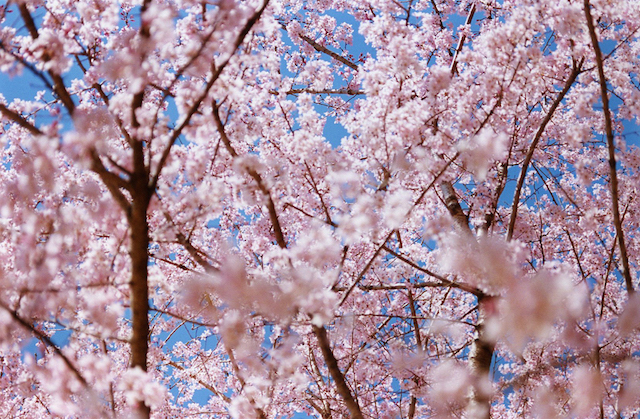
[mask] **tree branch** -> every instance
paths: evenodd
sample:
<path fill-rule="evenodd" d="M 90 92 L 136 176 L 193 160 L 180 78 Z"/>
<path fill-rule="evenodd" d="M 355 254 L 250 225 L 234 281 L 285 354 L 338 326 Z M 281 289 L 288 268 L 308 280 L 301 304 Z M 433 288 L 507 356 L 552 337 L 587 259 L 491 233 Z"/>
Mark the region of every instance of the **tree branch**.
<path fill-rule="evenodd" d="M 535 149 L 554 113 L 559 106 L 580 73 L 584 61 L 584 57 L 579 63 L 575 63 L 572 71 L 563 88 L 547 113 L 540 125 L 529 148 L 521 169 L 514 195 L 512 204 L 511 215 L 507 235 L 507 241 L 510 241 L 512 238 L 516 220 L 520 197 L 528 167 L 532 159 Z"/>
<path fill-rule="evenodd" d="M 366 93 L 364 91 L 347 88 L 333 89 L 316 89 L 301 88 L 297 89 L 291 89 L 285 92 L 288 95 L 292 95 L 304 93 L 315 94 L 325 94 L 348 95 L 353 95 L 351 96 L 359 95 L 363 95 Z M 269 90 L 271 94 L 277 95 L 280 93 L 276 90 Z"/>
<path fill-rule="evenodd" d="M 351 415 L 351 419 L 364 419 L 364 418 L 357 400 L 353 397 L 352 393 L 347 384 L 344 376 L 338 365 L 337 361 L 334 355 L 328 338 L 326 329 L 322 326 L 313 326 L 313 331 L 316 336 L 326 364 L 330 374 L 336 384 L 337 390 L 344 401 Z"/>
<path fill-rule="evenodd" d="M 440 275 L 433 272 L 426 268 L 420 266 L 403 255 L 396 252 L 385 245 L 382 248 L 390 254 L 417 270 L 439 280 L 441 283 L 421 283 L 413 284 L 411 285 L 417 288 L 428 286 L 439 286 L 456 288 L 470 293 L 480 298 L 487 295 L 481 290 L 477 288 L 469 286 L 465 284 L 452 281 Z"/>
<path fill-rule="evenodd" d="M 51 339 L 51 338 L 41 331 L 37 329 L 30 323 L 20 317 L 15 310 L 13 310 L 8 307 L 2 302 L 0 302 L 0 307 L 7 311 L 14 320 L 21 326 L 40 339 L 47 344 L 47 346 L 51 347 L 56 354 L 61 357 L 61 358 L 65 364 L 85 388 L 89 386 L 84 377 L 80 374 L 79 370 L 73 365 L 69 359 Z"/>
<path fill-rule="evenodd" d="M 309 182 L 319 199 L 325 214 L 326 223 L 330 225 L 335 225 L 335 223 L 333 222 L 328 208 L 324 201 L 323 197 L 319 190 L 310 167 L 305 159 L 304 164 L 309 175 Z"/>
<path fill-rule="evenodd" d="M 331 57 L 337 61 L 357 71 L 359 67 L 354 63 L 350 61 L 338 54 L 321 45 L 306 35 L 300 34 L 300 38 L 302 39 L 310 45 L 317 51 L 325 54 Z"/>
<path fill-rule="evenodd" d="M 358 286 L 360 282 L 375 260 L 378 256 L 380 252 L 383 248 L 392 235 L 394 234 L 395 230 L 392 230 L 385 238 L 381 244 L 377 248 L 373 255 L 361 271 L 356 279 L 343 295 L 341 300 L 338 306 L 342 306 L 353 290 Z"/>
<path fill-rule="evenodd" d="M 607 84 L 607 80 L 605 75 L 602 54 L 592 18 L 590 0 L 584 0 L 584 9 L 588 28 L 594 52 L 598 72 L 602 103 L 605 122 L 605 132 L 607 140 L 609 158 L 610 178 L 610 185 L 612 200 L 612 208 L 614 223 L 617 235 L 621 261 L 622 261 L 622 274 L 625 280 L 626 287 L 629 294 L 633 294 L 634 290 L 630 270 L 629 263 L 620 214 L 616 158 L 615 155 L 615 145 L 611 114 L 608 95 Z"/>
<path fill-rule="evenodd" d="M 417 350 L 419 352 L 423 351 L 421 334 L 415 306 L 415 302 L 413 296 L 413 292 L 411 289 L 407 289 L 407 295 L 410 309 L 413 319 L 412 319 Z M 410 400 L 410 404 L 408 412 L 408 419 L 414 419 L 417 401 L 416 397 L 412 393 Z"/>
<path fill-rule="evenodd" d="M 461 51 L 466 40 L 466 35 L 462 35 L 460 38 L 454 54 L 450 68 L 451 75 L 457 74 L 457 62 L 459 54 Z M 472 20 L 475 13 L 476 9 L 475 3 L 472 4 L 465 22 L 465 26 L 470 24 Z M 442 26 L 442 20 L 441 23 Z M 435 8 L 435 3 L 434 6 Z"/>
<path fill-rule="evenodd" d="M 486 336 L 485 326 L 486 308 L 487 303 L 494 297 L 483 294 L 476 294 L 478 302 L 478 317 L 474 339 L 470 347 L 468 358 L 469 366 L 472 372 L 476 376 L 476 381 L 473 385 L 467 407 L 467 412 L 473 412 L 474 417 L 478 419 L 490 419 L 491 397 L 483 388 L 481 381 L 489 377 L 491 362 L 493 357 L 495 344 Z M 440 184 L 445 197 L 445 203 L 449 211 L 456 223 L 457 228 L 464 234 L 468 235 L 470 240 L 474 240 L 471 230 L 469 226 L 467 217 L 462 210 L 459 203 L 454 189 L 450 182 L 445 181 Z"/>
<path fill-rule="evenodd" d="M 124 211 L 128 218 L 130 217 L 131 205 L 129 201 L 120 189 L 130 190 L 130 186 L 126 181 L 107 169 L 102 162 L 95 149 L 91 150 L 91 170 L 97 174 L 105 185 L 122 210 Z"/>
<path fill-rule="evenodd" d="M 37 136 L 43 135 L 45 134 L 32 124 L 18 113 L 10 109 L 6 106 L 0 102 L 0 111 L 5 117 L 14 122 L 31 133 L 32 135 Z"/>
<path fill-rule="evenodd" d="M 51 69 L 48 72 L 53 81 L 54 91 L 61 101 L 69 113 L 71 115 L 75 109 L 75 105 L 64 84 L 62 77 Z M 39 35 L 36 25 L 27 7 L 27 2 L 17 4 L 21 16 L 33 40 L 37 39 Z M 50 61 L 50 57 L 45 53 L 44 60 L 46 62 Z"/>
<path fill-rule="evenodd" d="M 226 395 L 217 390 L 215 387 L 201 380 L 195 375 L 188 372 L 186 368 L 173 361 L 168 361 L 168 365 L 179 370 L 184 372 L 192 379 L 200 385 L 226 402 L 229 403 L 231 402 L 231 399 Z"/>
<path fill-rule="evenodd" d="M 213 71 L 210 79 L 206 86 L 202 95 L 191 108 L 189 112 L 179 127 L 175 129 L 162 155 L 154 176 L 150 184 L 152 191 L 156 187 L 159 177 L 169 155 L 171 149 L 177 140 L 183 130 L 188 124 L 202 102 L 206 97 L 211 88 L 229 62 L 252 28 L 257 22 L 269 3 L 269 0 L 264 0 L 262 5 L 248 20 L 236 38 L 233 49 L 229 55 L 220 65 L 216 67 L 214 62 L 212 63 L 213 67 Z"/>
<path fill-rule="evenodd" d="M 444 202 L 457 227 L 460 232 L 471 234 L 471 231 L 468 222 L 468 218 L 462 209 L 460 205 L 454 189 L 450 181 L 441 181 L 440 186 L 444 196 Z"/>
<path fill-rule="evenodd" d="M 248 168 L 248 173 L 255 181 L 259 189 L 267 199 L 267 208 L 274 231 L 277 244 L 282 248 L 286 248 L 287 246 L 275 207 L 274 202 L 268 189 L 264 183 L 260 174 L 254 168 Z M 232 158 L 237 158 L 238 154 L 232 145 L 226 133 L 224 125 L 220 117 L 217 104 L 214 99 L 212 102 L 212 114 L 218 131 L 222 141 Z"/>
<path fill-rule="evenodd" d="M 171 216 L 167 211 L 163 211 L 163 213 L 168 222 L 170 222 L 177 231 L 176 235 L 176 239 L 185 249 L 198 265 L 202 267 L 206 273 L 210 274 L 219 272 L 219 269 L 210 264 L 210 263 L 200 255 L 204 253 L 197 249 L 193 245 L 188 237 L 185 236 L 178 228 L 175 222 Z M 160 198 L 160 197 L 156 194 Z"/>

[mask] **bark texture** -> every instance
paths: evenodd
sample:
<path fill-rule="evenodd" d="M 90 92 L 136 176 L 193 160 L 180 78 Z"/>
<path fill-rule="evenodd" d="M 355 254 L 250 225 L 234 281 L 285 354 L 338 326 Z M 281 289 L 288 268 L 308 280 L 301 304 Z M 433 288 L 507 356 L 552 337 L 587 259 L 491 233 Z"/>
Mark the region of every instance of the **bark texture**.
<path fill-rule="evenodd" d="M 490 419 L 491 394 L 485 387 L 484 383 L 488 382 L 495 345 L 487 338 L 484 325 L 487 313 L 487 308 L 491 301 L 491 297 L 478 292 L 478 317 L 474 339 L 471 345 L 468 360 L 470 369 L 475 379 L 467 407 L 468 417 L 475 419 Z M 445 204 L 455 223 L 457 229 L 463 234 L 474 236 L 468 224 L 468 220 L 459 203 L 455 190 L 450 182 L 445 181 L 440 184 Z"/>

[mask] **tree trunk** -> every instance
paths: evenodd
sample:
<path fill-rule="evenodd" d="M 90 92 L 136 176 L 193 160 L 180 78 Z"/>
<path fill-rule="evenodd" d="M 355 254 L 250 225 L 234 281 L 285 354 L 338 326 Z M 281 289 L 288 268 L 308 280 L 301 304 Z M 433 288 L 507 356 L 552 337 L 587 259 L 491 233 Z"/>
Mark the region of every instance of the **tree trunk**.
<path fill-rule="evenodd" d="M 491 394 L 490 388 L 485 387 L 489 384 L 490 370 L 495 345 L 486 337 L 485 328 L 484 329 L 487 310 L 487 305 L 491 303 L 492 297 L 480 297 L 478 300 L 478 318 L 474 340 L 471 346 L 469 354 L 469 366 L 475 378 L 474 384 L 467 407 L 467 411 L 470 418 L 475 419 L 490 419 Z"/>
<path fill-rule="evenodd" d="M 130 230 L 130 246 L 129 253 L 131 260 L 130 300 L 132 324 L 130 368 L 140 367 L 143 371 L 147 371 L 147 361 L 149 326 L 148 313 L 149 309 L 148 274 L 148 261 L 149 229 L 147 219 L 147 211 L 151 196 L 148 186 L 148 176 L 143 165 L 134 174 L 131 179 L 132 191 L 132 197 L 131 210 L 129 218 Z M 150 418 L 150 408 L 141 402 L 136 410 L 137 418 Z"/>

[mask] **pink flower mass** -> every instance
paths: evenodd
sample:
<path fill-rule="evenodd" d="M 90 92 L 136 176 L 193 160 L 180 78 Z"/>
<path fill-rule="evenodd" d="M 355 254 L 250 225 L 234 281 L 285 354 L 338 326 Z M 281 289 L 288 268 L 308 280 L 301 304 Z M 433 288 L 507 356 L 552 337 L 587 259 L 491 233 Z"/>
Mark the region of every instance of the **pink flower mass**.
<path fill-rule="evenodd" d="M 0 416 L 22 418 L 232 418 L 237 419 L 492 418 L 634 418 L 640 415 L 640 167 L 640 1 L 588 0 L 8 0 L 0 10 Z"/>

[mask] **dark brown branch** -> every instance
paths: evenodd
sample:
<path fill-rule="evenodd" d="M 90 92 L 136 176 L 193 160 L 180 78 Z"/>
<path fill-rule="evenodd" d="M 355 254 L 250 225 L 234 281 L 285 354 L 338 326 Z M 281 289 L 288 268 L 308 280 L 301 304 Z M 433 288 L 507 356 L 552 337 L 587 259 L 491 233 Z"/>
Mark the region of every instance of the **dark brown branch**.
<path fill-rule="evenodd" d="M 12 318 L 21 326 L 26 329 L 31 333 L 44 342 L 62 359 L 65 364 L 81 383 L 86 388 L 88 384 L 77 368 L 73 365 L 69 359 L 51 339 L 51 338 L 41 331 L 34 327 L 34 325 L 20 317 L 16 311 L 9 308 L 4 303 L 0 302 L 0 306 L 11 315 Z"/>
<path fill-rule="evenodd" d="M 444 24 L 443 23 L 442 15 L 438 8 L 436 3 L 435 0 L 430 0 L 433 9 L 436 15 L 438 16 L 439 20 L 439 24 L 441 29 L 444 30 L 445 28 Z"/>
<path fill-rule="evenodd" d="M 147 218 L 147 211 L 150 200 L 150 195 L 147 189 L 147 174 L 138 172 L 133 175 L 133 187 L 131 209 L 129 218 L 130 234 L 129 254 L 131 261 L 131 268 L 130 299 L 132 318 L 131 354 L 131 367 L 140 367 L 143 371 L 147 371 L 147 361 L 149 326 L 148 314 L 149 310 L 148 275 L 148 266 L 149 256 L 148 252 L 149 240 L 149 228 Z"/>
<path fill-rule="evenodd" d="M 33 19 L 28 10 L 26 2 L 19 2 L 18 7 L 21 17 L 32 39 L 38 39 L 39 35 L 37 28 Z"/>
<path fill-rule="evenodd" d="M 350 61 L 336 53 L 321 45 L 309 37 L 301 34 L 300 37 L 302 39 L 310 45 L 317 51 L 325 54 L 329 56 L 343 64 L 357 71 L 359 67 L 354 63 Z"/>
<path fill-rule="evenodd" d="M 226 66 L 230 60 L 234 53 L 240 46 L 252 28 L 258 21 L 260 17 L 268 5 L 270 0 L 264 0 L 262 6 L 257 10 L 254 13 L 248 20 L 236 39 L 232 51 L 224 62 L 220 64 L 218 68 L 217 75 L 214 77 L 217 78 Z"/>
<path fill-rule="evenodd" d="M 364 419 L 364 418 L 357 400 L 353 397 L 352 393 L 347 384 L 344 376 L 338 365 L 337 361 L 334 355 L 324 326 L 313 326 L 313 331 L 316 336 L 326 364 L 330 374 L 336 384 L 336 387 L 338 392 L 344 401 L 350 413 L 352 419 Z"/>
<path fill-rule="evenodd" d="M 507 164 L 505 163 L 500 163 L 498 171 L 498 184 L 495 191 L 491 204 L 489 208 L 485 213 L 484 218 L 484 223 L 480 227 L 478 231 L 478 235 L 484 235 L 488 234 L 490 229 L 493 224 L 499 203 L 500 198 L 504 190 L 506 183 L 508 173 Z"/>
<path fill-rule="evenodd" d="M 17 54 L 12 50 L 8 48 L 0 41 L 0 48 L 8 54 L 14 59 L 27 69 L 36 77 L 40 79 L 49 90 L 55 90 L 49 79 L 31 63 L 29 62 L 23 57 Z"/>
<path fill-rule="evenodd" d="M 91 150 L 91 157 L 92 161 L 90 169 L 98 175 L 125 214 L 129 217 L 131 209 L 131 204 L 121 190 L 122 189 L 130 190 L 130 185 L 123 179 L 106 169 L 100 158 L 95 150 Z"/>
<path fill-rule="evenodd" d="M 185 248 L 190 255 L 196 262 L 199 265 L 205 270 L 205 272 L 210 274 L 219 272 L 219 269 L 212 265 L 201 256 L 202 252 L 194 247 L 190 240 L 186 237 L 180 232 L 176 233 L 176 238 L 181 245 Z"/>
<path fill-rule="evenodd" d="M 430 282 L 413 282 L 411 283 L 402 283 L 380 284 L 357 285 L 357 288 L 366 291 L 383 291 L 406 290 L 413 289 L 436 288 L 444 288 L 442 287 L 462 289 L 454 283 Z M 334 286 L 332 289 L 337 292 L 345 291 L 349 288 L 337 286 Z"/>
<path fill-rule="evenodd" d="M 452 281 L 440 275 L 433 272 L 426 268 L 420 266 L 403 255 L 396 252 L 384 244 L 383 249 L 393 256 L 419 271 L 439 280 L 439 283 L 421 283 L 413 284 L 414 287 L 419 288 L 427 286 L 439 286 L 456 288 L 470 293 L 480 298 L 485 296 L 485 293 L 479 289 L 465 284 Z"/>
<path fill-rule="evenodd" d="M 422 345 L 422 341 L 419 324 L 416 311 L 414 298 L 413 297 L 413 291 L 409 288 L 407 295 L 409 301 L 409 305 L 412 316 L 414 332 L 416 343 L 417 351 L 421 353 L 423 349 Z M 414 419 L 417 401 L 416 397 L 412 393 L 410 400 L 410 404 L 408 412 L 408 419 Z"/>
<path fill-rule="evenodd" d="M 575 63 L 572 71 L 563 88 L 547 113 L 540 125 L 529 148 L 526 156 L 523 162 L 513 199 L 510 220 L 507 235 L 507 241 L 510 241 L 512 238 L 516 220 L 520 197 L 528 167 L 533 157 L 534 152 L 548 124 L 551 120 L 556 110 L 559 106 L 580 73 L 584 61 L 584 57 L 579 63 Z"/>
<path fill-rule="evenodd" d="M 131 368 L 140 367 L 143 371 L 147 371 L 150 326 L 148 316 L 150 307 L 149 302 L 148 275 L 149 253 L 149 226 L 147 218 L 147 213 L 152 194 L 148 187 L 148 175 L 147 168 L 144 163 L 144 156 L 142 152 L 143 142 L 139 141 L 133 144 L 134 170 L 130 179 L 131 191 L 131 204 L 128 216 L 129 230 L 129 254 L 131 262 L 130 299 L 131 316 L 130 363 Z M 137 415 L 144 418 L 150 417 L 150 407 L 141 402 L 137 408 Z"/>
<path fill-rule="evenodd" d="M 142 108 L 144 97 L 144 87 L 133 95 L 131 107 L 131 124 L 134 128 L 138 128 L 140 124 L 137 118 L 136 113 L 137 109 Z M 148 9 L 150 1 L 148 0 L 144 0 L 140 10 L 141 22 L 139 33 L 144 42 L 150 38 L 150 33 L 149 22 L 142 17 Z M 144 62 L 147 58 L 144 52 L 138 58 L 140 63 Z M 133 143 L 131 143 L 132 147 Z"/>
<path fill-rule="evenodd" d="M 291 203 L 288 202 L 283 205 L 283 209 L 292 208 L 309 218 L 317 218 L 310 214 L 306 211 Z M 337 227 L 337 224 L 333 223 L 329 223 L 326 219 L 322 221 L 326 222 L 325 223 L 334 227 Z"/>
<path fill-rule="evenodd" d="M 34 136 L 44 135 L 45 134 L 32 124 L 18 113 L 10 109 L 5 105 L 0 103 L 0 111 L 4 116 L 17 124 L 21 127 L 29 131 Z"/>
<path fill-rule="evenodd" d="M 64 82 L 61 76 L 50 71 L 48 71 L 54 82 L 54 91 L 60 99 L 70 115 L 72 115 L 75 109 L 75 104 L 72 99 L 64 84 Z"/>
<path fill-rule="evenodd" d="M 304 93 L 315 94 L 326 94 L 349 95 L 363 95 L 366 93 L 364 91 L 346 88 L 340 89 L 316 89 L 300 88 L 298 89 L 291 89 L 285 92 L 288 95 L 292 95 Z M 277 95 L 281 93 L 276 90 L 270 90 L 271 94 Z"/>
<path fill-rule="evenodd" d="M 131 198 L 130 210 L 128 215 L 129 233 L 129 254 L 131 262 L 130 301 L 131 311 L 130 368 L 138 367 L 147 372 L 150 327 L 149 316 L 149 290 L 148 283 L 149 245 L 150 241 L 147 214 L 154 190 L 150 187 L 150 168 L 145 161 L 145 144 L 136 134 L 130 143 L 133 166 L 129 181 Z M 140 126 L 135 115 L 136 110 L 142 106 L 144 95 L 144 90 L 135 94 L 132 101 L 132 124 L 134 128 Z M 150 407 L 144 403 L 140 403 L 136 410 L 137 415 L 143 418 L 150 418 Z M 144 39 L 150 36 L 148 27 L 143 21 L 140 30 L 140 34 Z M 141 16 L 148 7 L 150 0 L 144 0 L 141 10 Z"/>
<path fill-rule="evenodd" d="M 53 81 L 53 90 L 61 101 L 69 113 L 71 115 L 75 109 L 75 105 L 64 84 L 62 77 L 51 69 L 48 72 Z M 21 17 L 23 20 L 28 30 L 30 35 L 33 40 L 37 39 L 39 35 L 36 25 L 27 7 L 26 2 L 18 4 Z M 46 62 L 50 60 L 49 56 L 45 54 L 44 61 Z"/>
<path fill-rule="evenodd" d="M 255 170 L 251 168 L 248 168 L 247 172 L 255 181 L 259 189 L 267 199 L 267 208 L 272 226 L 274 230 L 276 241 L 281 248 L 286 248 L 287 246 L 274 203 L 269 190 L 266 186 L 260 174 Z M 233 158 L 237 158 L 238 154 L 231 143 L 226 133 L 224 125 L 220 117 L 217 104 L 214 99 L 212 102 L 212 113 L 218 132 L 225 147 L 229 153 Z"/>
<path fill-rule="evenodd" d="M 470 347 L 468 358 L 469 366 L 476 379 L 468 402 L 467 411 L 473 412 L 475 418 L 482 419 L 490 419 L 491 397 L 483 388 L 482 381 L 489 377 L 491 363 L 494 352 L 494 343 L 486 336 L 485 325 L 487 305 L 493 297 L 482 294 L 476 294 L 478 302 L 478 317 L 474 339 Z M 445 205 L 456 222 L 456 226 L 461 233 L 468 235 L 470 240 L 474 240 L 467 218 L 461 208 L 455 191 L 450 182 L 441 182 L 441 187 L 445 196 Z"/>
<path fill-rule="evenodd" d="M 236 38 L 234 46 L 229 55 L 217 68 L 214 61 L 213 66 L 213 71 L 210 79 L 205 88 L 203 93 L 190 109 L 187 115 L 179 127 L 175 129 L 162 155 L 154 176 L 150 184 L 152 191 L 156 187 L 159 177 L 169 155 L 170 151 L 185 127 L 186 127 L 215 82 L 219 77 L 252 28 L 257 22 L 269 3 L 269 0 L 264 0 L 262 5 L 248 20 Z"/>
<path fill-rule="evenodd" d="M 171 223 L 177 231 L 176 235 L 176 239 L 185 249 L 198 265 L 202 267 L 206 273 L 210 274 L 219 272 L 219 269 L 215 267 L 202 257 L 203 252 L 195 248 L 188 237 L 185 236 L 178 228 L 175 222 L 171 216 L 167 211 L 163 211 L 165 217 L 169 223 Z"/>
<path fill-rule="evenodd" d="M 580 256 L 575 244 L 568 229 L 565 228 L 564 231 L 567 235 L 568 238 L 578 267 L 582 278 L 584 280 L 586 280 L 587 276 L 582 266 Z"/>
<path fill-rule="evenodd" d="M 622 263 L 622 272 L 628 293 L 632 294 L 634 290 L 630 270 L 619 207 L 619 195 L 618 190 L 617 167 L 615 153 L 615 145 L 611 114 L 608 95 L 607 84 L 607 80 L 604 71 L 603 59 L 591 13 L 590 0 L 584 0 L 584 7 L 587 24 L 595 56 L 599 79 L 605 124 L 605 132 L 607 140 L 609 158 L 610 178 L 610 186 L 612 198 L 612 208 L 614 223 L 617 235 L 620 254 L 620 258 Z"/>
<path fill-rule="evenodd" d="M 450 68 L 451 75 L 457 74 L 457 62 L 459 54 L 461 51 L 466 40 L 466 35 L 462 35 L 459 40 Z M 475 13 L 476 9 L 475 3 L 472 4 L 465 22 L 465 25 L 470 25 L 471 22 Z"/>
<path fill-rule="evenodd" d="M 454 189 L 452 185 L 449 181 L 442 181 L 440 185 L 443 195 L 445 204 L 459 231 L 463 233 L 471 233 L 468 222 L 468 217 L 463 211 L 460 205 Z"/>
<path fill-rule="evenodd" d="M 180 321 L 184 324 L 188 323 L 197 326 L 205 327 L 210 328 L 214 328 L 218 326 L 218 323 L 210 322 L 199 321 L 192 318 L 188 318 L 182 315 L 155 307 L 152 310 L 160 314 L 172 317 Z M 167 338 L 164 342 L 166 343 Z"/>
<path fill-rule="evenodd" d="M 413 319 L 413 324 L 416 343 L 418 350 L 422 351 L 422 342 L 419 324 L 418 321 L 413 294 L 412 290 L 408 290 L 407 295 L 409 301 L 409 305 L 410 309 Z"/>

